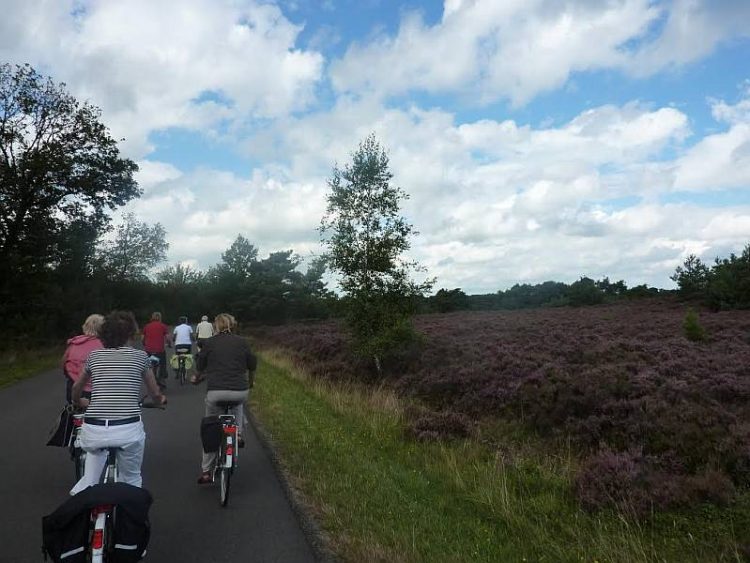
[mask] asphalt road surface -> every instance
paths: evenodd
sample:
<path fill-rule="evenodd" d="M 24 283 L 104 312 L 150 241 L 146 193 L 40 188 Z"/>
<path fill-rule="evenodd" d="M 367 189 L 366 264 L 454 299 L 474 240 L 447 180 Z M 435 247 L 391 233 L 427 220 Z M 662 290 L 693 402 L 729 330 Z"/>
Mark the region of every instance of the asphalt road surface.
<path fill-rule="evenodd" d="M 232 479 L 229 506 L 220 507 L 218 485 L 196 485 L 200 470 L 201 445 L 199 431 L 206 385 L 195 387 L 188 383 L 183 387 L 170 375 L 167 392 L 169 403 L 166 410 L 144 409 L 144 422 L 147 434 L 143 470 L 143 486 L 152 493 L 155 500 L 150 512 L 152 531 L 146 562 L 186 563 L 241 562 L 311 562 L 316 559 L 288 502 L 270 461 L 251 426 L 246 430 L 246 447 L 240 451 L 239 466 Z M 45 446 L 49 429 L 64 402 L 64 388 L 62 374 L 57 370 L 22 381 L 0 391 L 0 543 L 0 561 L 7 563 L 29 563 L 43 560 L 41 553 L 41 518 L 63 503 L 74 481 L 74 468 L 65 449 Z"/>

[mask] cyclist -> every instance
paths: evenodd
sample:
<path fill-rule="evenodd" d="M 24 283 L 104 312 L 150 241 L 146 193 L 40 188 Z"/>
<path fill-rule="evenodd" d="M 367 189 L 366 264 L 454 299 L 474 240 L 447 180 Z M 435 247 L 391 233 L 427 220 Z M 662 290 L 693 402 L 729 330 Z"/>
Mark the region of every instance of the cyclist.
<path fill-rule="evenodd" d="M 118 447 L 118 468 L 120 481 L 139 487 L 142 483 L 141 469 L 145 439 L 145 434 L 140 414 L 141 384 L 144 383 L 157 404 L 165 404 L 166 400 L 154 379 L 146 352 L 130 347 L 138 326 L 132 312 L 114 311 L 106 316 L 100 330 L 100 335 L 104 348 L 90 353 L 85 363 L 81 376 L 73 386 L 72 395 L 74 404 L 79 404 L 83 387 L 91 381 L 91 398 L 81 430 L 81 447 L 87 452 L 84 475 L 75 485 L 71 491 L 73 495 L 98 482 L 107 457 L 106 447 Z"/>
<path fill-rule="evenodd" d="M 173 332 L 174 336 L 175 353 L 185 353 L 190 354 L 192 350 L 192 344 L 194 337 L 194 333 L 192 328 L 188 323 L 187 317 L 182 316 L 178 319 L 180 324 L 175 327 Z"/>
<path fill-rule="evenodd" d="M 224 410 L 216 404 L 220 401 L 236 401 L 241 403 L 232 409 L 241 433 L 244 428 L 244 403 L 247 399 L 249 390 L 253 383 L 257 360 L 252 352 L 246 339 L 231 333 L 237 325 L 233 316 L 225 312 L 216 316 L 214 324 L 216 331 L 216 335 L 205 341 L 204 345 L 197 357 L 197 363 L 200 376 L 192 376 L 191 381 L 196 384 L 203 378 L 207 378 L 207 392 L 205 402 L 205 416 L 221 414 Z M 216 453 L 204 453 L 202 460 L 202 472 L 198 480 L 199 485 L 212 482 L 212 475 L 217 456 Z M 242 437 L 238 436 L 238 442 L 241 448 L 243 444 Z"/>
<path fill-rule="evenodd" d="M 66 384 L 66 403 L 72 403 L 71 391 L 74 383 L 79 379 L 84 363 L 90 352 L 102 348 L 103 344 L 97 335 L 105 317 L 99 314 L 92 314 L 87 317 L 82 327 L 83 334 L 73 337 L 67 341 L 67 348 L 62 359 L 62 363 Z M 87 384 L 82 391 L 82 396 L 86 399 L 90 398 L 91 385 Z"/>
<path fill-rule="evenodd" d="M 167 375 L 165 343 L 171 346 L 171 342 L 169 334 L 168 326 L 162 322 L 162 317 L 160 312 L 154 312 L 151 317 L 151 321 L 144 326 L 142 343 L 146 352 L 149 356 L 153 355 L 159 359 L 159 367 L 157 379 L 158 385 L 162 390 L 166 388 Z"/>
<path fill-rule="evenodd" d="M 213 325 L 208 321 L 208 317 L 205 315 L 203 315 L 200 323 L 196 327 L 197 347 L 199 351 L 202 348 L 204 341 L 213 336 L 214 332 Z"/>

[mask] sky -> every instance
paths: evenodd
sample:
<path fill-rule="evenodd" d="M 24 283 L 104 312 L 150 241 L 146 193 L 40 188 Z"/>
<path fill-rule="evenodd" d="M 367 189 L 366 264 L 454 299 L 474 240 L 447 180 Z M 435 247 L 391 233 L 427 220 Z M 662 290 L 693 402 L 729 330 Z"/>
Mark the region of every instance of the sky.
<path fill-rule="evenodd" d="M 585 276 L 672 288 L 669 277 L 691 252 L 710 263 L 750 244 L 750 0 L 319 0 L 54 0 L 0 0 L 0 62 L 28 63 L 102 110 L 102 120 L 120 142 L 121 153 L 139 164 L 137 179 L 144 194 L 119 212 L 134 212 L 141 221 L 163 224 L 168 233 L 168 262 L 208 268 L 240 233 L 260 248 L 260 255 L 291 248 L 306 261 L 322 251 L 318 232 L 333 167 L 346 165 L 359 142 L 373 132 L 388 152 L 395 183 L 409 194 L 401 209 L 417 232 L 409 254 L 438 279 L 434 289 L 459 287 L 468 293 L 494 292 L 517 283 L 570 282 Z"/>

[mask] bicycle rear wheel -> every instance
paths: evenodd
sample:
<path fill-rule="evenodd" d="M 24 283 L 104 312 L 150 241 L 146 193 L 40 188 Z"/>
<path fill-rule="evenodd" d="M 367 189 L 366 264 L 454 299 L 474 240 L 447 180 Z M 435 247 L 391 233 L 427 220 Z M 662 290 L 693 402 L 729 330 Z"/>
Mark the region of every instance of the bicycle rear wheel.
<path fill-rule="evenodd" d="M 179 375 L 180 385 L 184 385 L 186 381 L 186 369 L 184 363 L 181 364 L 179 371 Z"/>
<path fill-rule="evenodd" d="M 221 506 L 226 507 L 228 503 L 229 497 L 230 487 L 231 473 L 231 469 L 224 467 L 220 471 L 220 496 Z"/>

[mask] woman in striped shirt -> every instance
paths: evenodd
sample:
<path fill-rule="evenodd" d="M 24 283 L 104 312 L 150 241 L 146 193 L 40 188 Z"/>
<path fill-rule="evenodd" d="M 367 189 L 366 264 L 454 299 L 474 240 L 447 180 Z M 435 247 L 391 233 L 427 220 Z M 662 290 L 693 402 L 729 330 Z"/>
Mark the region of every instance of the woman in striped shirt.
<path fill-rule="evenodd" d="M 120 481 L 140 487 L 142 482 L 141 473 L 145 436 L 140 410 L 141 384 L 144 383 L 155 401 L 161 404 L 166 403 L 166 399 L 161 393 L 152 372 L 146 353 L 129 346 L 138 328 L 132 312 L 114 311 L 106 317 L 99 332 L 104 348 L 90 353 L 83 368 L 81 376 L 72 388 L 73 402 L 78 405 L 83 387 L 91 381 L 91 397 L 85 415 L 81 433 L 81 446 L 87 453 L 84 477 L 71 489 L 72 496 L 89 486 L 96 484 L 106 462 L 107 448 L 118 447 L 118 472 Z"/>

